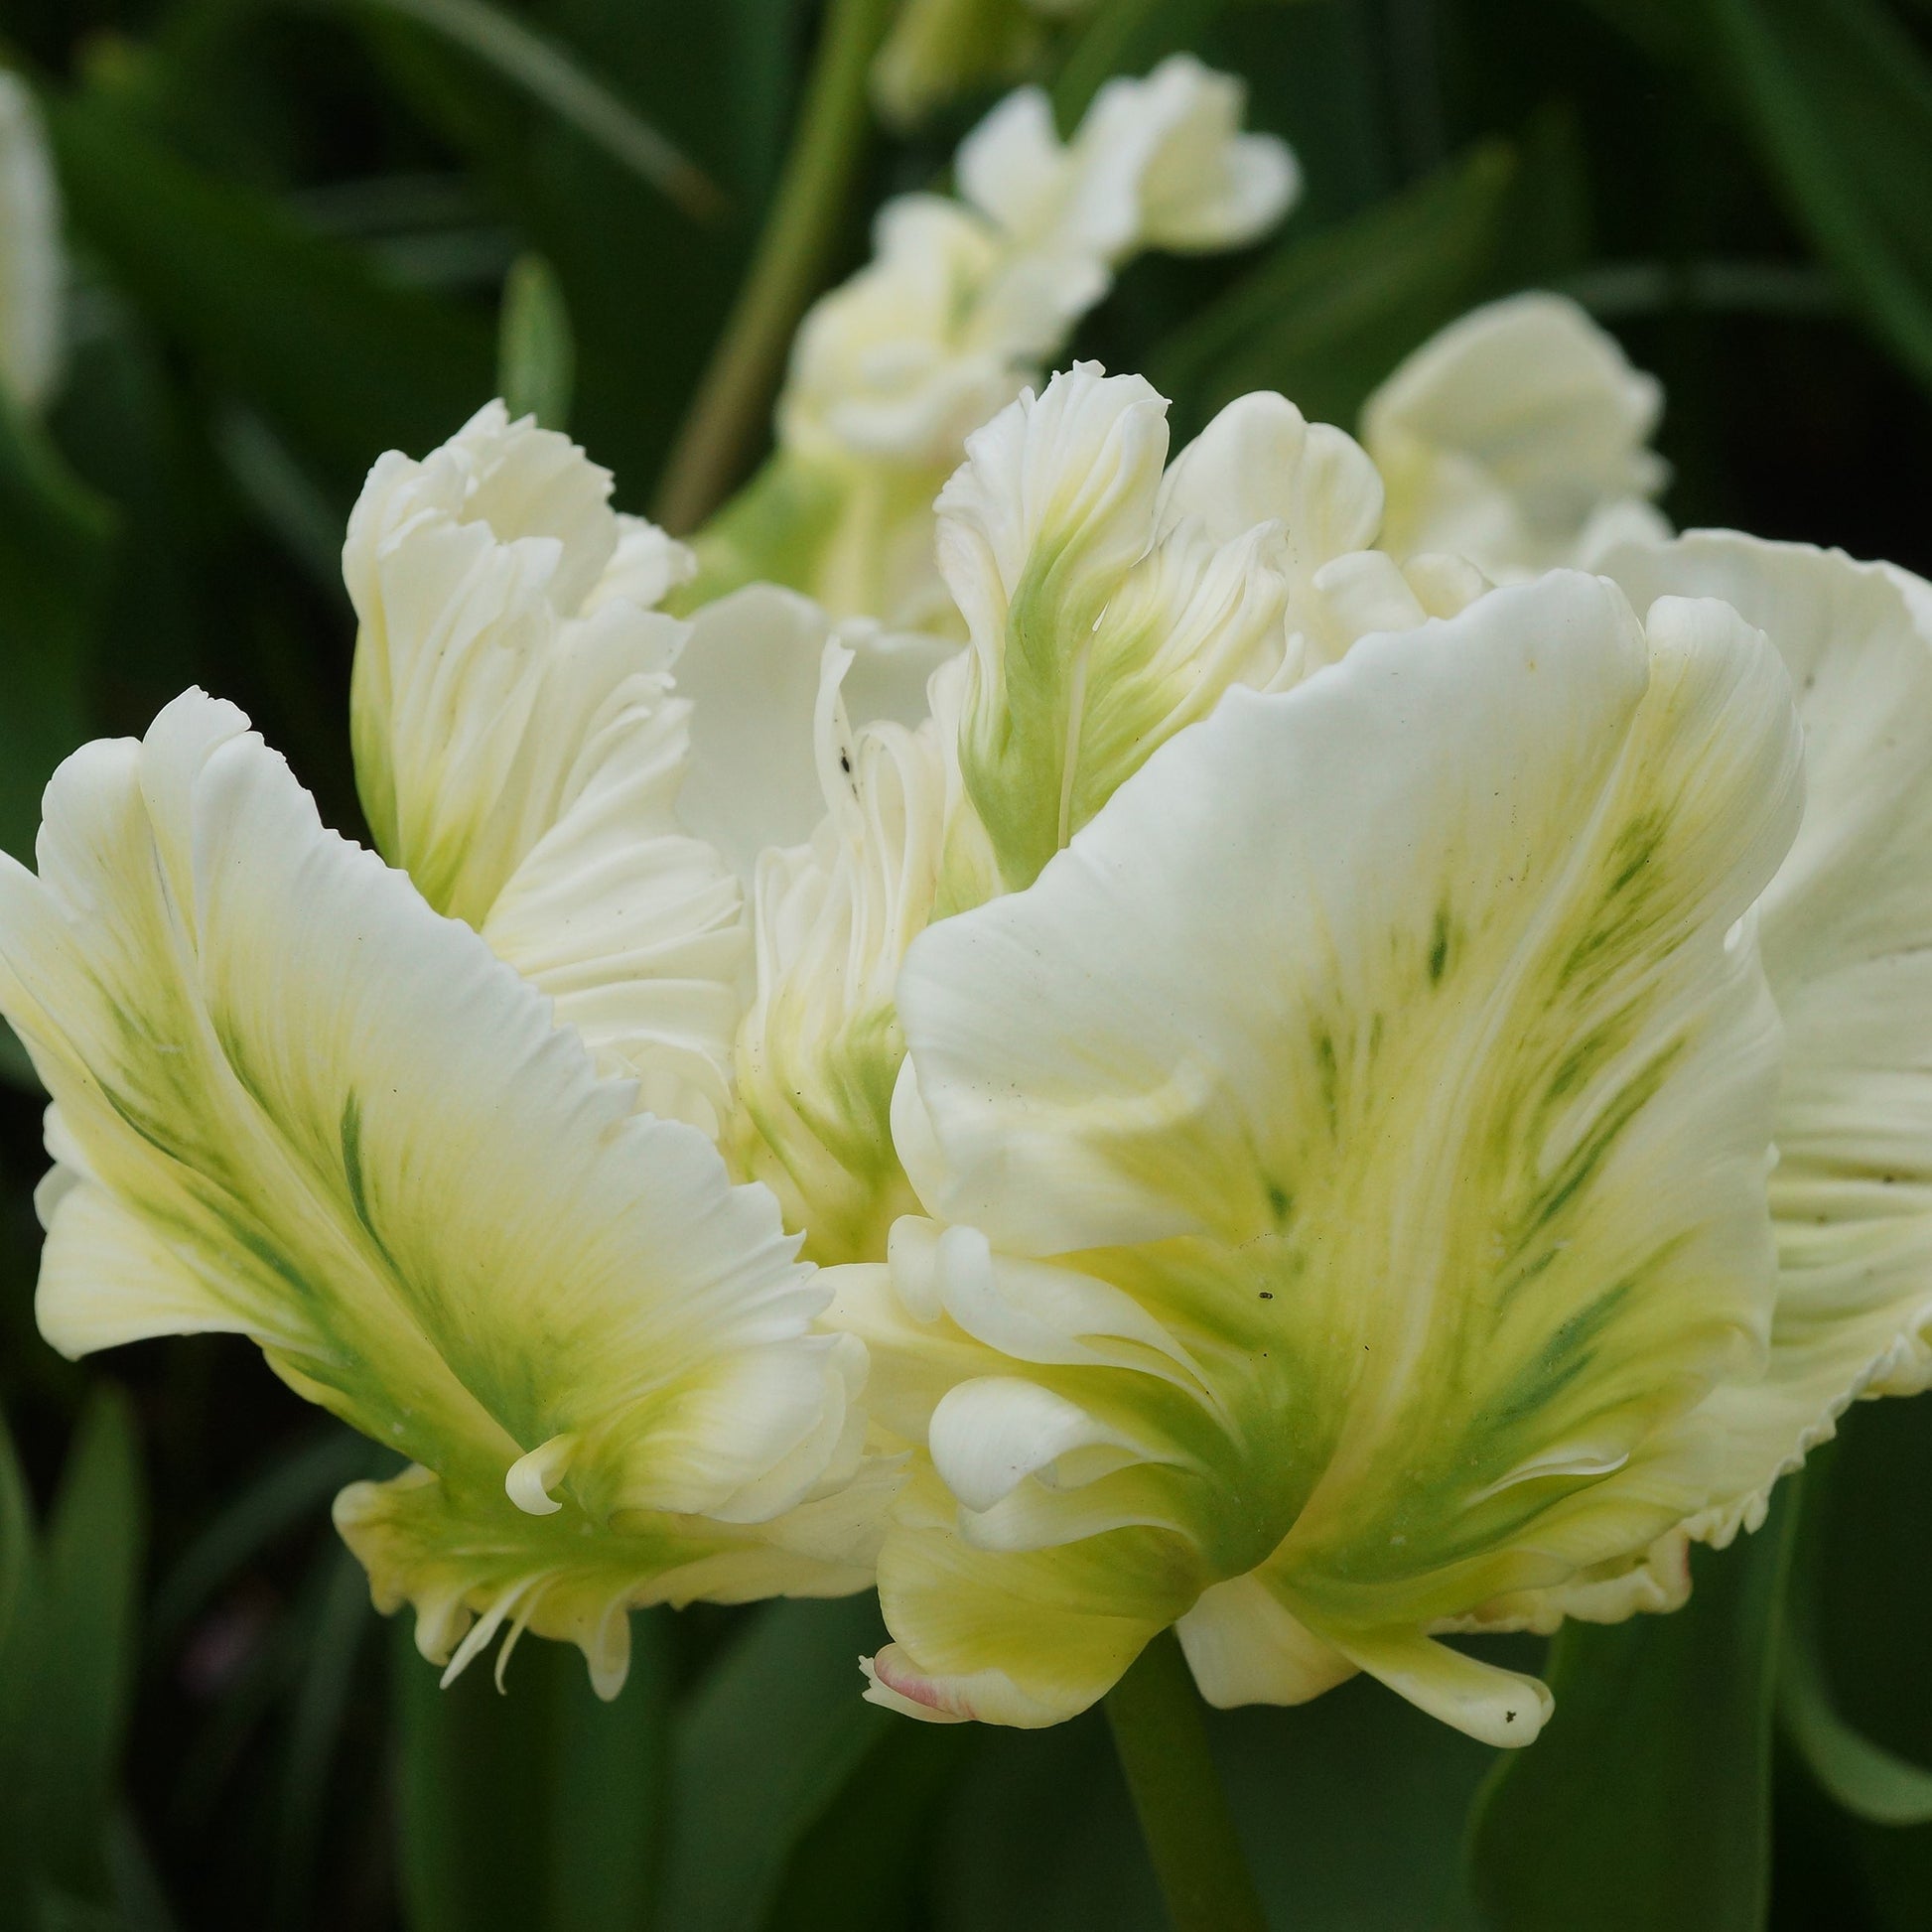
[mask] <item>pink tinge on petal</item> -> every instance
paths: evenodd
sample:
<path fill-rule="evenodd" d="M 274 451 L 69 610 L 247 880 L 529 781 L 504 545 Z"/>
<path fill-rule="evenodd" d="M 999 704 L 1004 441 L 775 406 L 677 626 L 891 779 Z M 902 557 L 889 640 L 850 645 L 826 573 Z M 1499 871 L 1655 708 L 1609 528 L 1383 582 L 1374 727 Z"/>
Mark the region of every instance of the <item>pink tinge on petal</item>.
<path fill-rule="evenodd" d="M 861 1658 L 861 1667 L 870 1681 L 866 1699 L 902 1715 L 927 1722 L 954 1723 L 971 1721 L 976 1715 L 962 1698 L 911 1668 L 897 1644 L 887 1644 L 873 1658 Z"/>

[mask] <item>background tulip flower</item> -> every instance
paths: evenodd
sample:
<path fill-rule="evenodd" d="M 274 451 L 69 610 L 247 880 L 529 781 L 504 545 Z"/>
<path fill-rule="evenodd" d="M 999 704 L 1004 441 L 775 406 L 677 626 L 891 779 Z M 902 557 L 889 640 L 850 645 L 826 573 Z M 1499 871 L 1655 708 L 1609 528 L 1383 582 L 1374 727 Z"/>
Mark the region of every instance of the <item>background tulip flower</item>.
<path fill-rule="evenodd" d="M 696 539 L 703 571 L 686 604 L 758 578 L 806 590 L 837 616 L 867 615 L 896 627 L 948 628 L 957 621 L 932 569 L 931 500 L 959 460 L 964 439 L 1032 382 L 1131 257 L 1145 249 L 1196 252 L 1243 246 L 1275 224 L 1300 196 L 1300 174 L 1291 151 L 1277 137 L 1242 133 L 1240 83 L 1176 55 L 1144 78 L 1108 81 L 1067 143 L 1058 139 L 1045 93 L 1024 87 L 997 105 L 961 145 L 955 167 L 960 200 L 908 195 L 887 203 L 876 220 L 874 261 L 815 305 L 800 327 L 776 414 L 778 449 L 769 465 Z"/>
<path fill-rule="evenodd" d="M 1535 291 L 1485 306 L 1451 324 L 1408 356 L 1363 406 L 1362 437 L 1390 491 L 1384 544 L 1399 555 L 1441 551 L 1466 557 L 1497 582 L 1516 581 L 1550 568 L 1590 565 L 1594 554 L 1613 541 L 1668 534 L 1668 526 L 1650 503 L 1667 483 L 1668 469 L 1649 446 L 1663 408 L 1658 380 L 1632 367 L 1617 343 L 1570 299 Z"/>

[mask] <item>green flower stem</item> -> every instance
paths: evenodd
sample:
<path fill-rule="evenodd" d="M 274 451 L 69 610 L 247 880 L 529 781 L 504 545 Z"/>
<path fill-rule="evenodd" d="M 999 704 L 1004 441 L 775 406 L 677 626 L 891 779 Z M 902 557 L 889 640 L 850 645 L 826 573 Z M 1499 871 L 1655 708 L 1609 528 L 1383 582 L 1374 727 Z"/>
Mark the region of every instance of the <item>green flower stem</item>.
<path fill-rule="evenodd" d="M 1105 1701 L 1105 1707 L 1123 1771 L 1175 1932 L 1266 1932 L 1266 1919 L 1246 1863 L 1210 1753 L 1198 1696 L 1176 1637 L 1170 1629 L 1155 1639 Z"/>
<path fill-rule="evenodd" d="M 792 334 L 821 284 L 826 257 L 847 214 L 850 195 L 871 123 L 867 91 L 870 68 L 898 0 L 830 0 L 794 140 L 743 287 L 667 462 L 655 509 L 657 520 L 675 534 L 687 534 L 705 520 L 735 484 L 770 403 Z"/>

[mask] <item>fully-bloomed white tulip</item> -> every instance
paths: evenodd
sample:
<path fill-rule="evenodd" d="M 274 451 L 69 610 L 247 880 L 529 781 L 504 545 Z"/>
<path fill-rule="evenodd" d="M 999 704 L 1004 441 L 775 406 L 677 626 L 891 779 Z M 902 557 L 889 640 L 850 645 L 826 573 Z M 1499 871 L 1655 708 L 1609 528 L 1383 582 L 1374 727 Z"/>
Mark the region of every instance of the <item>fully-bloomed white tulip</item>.
<path fill-rule="evenodd" d="M 1101 1697 L 1153 1633 L 1173 1624 L 1213 1702 L 1299 1702 L 1360 1668 L 1490 1742 L 1528 1742 L 1549 1713 L 1547 1691 L 1444 1645 L 1443 1635 L 1674 1608 L 1688 1588 L 1687 1542 L 1727 1542 L 1850 1400 L 1932 1382 L 1925 1196 L 1932 1168 L 1917 1020 L 1932 903 L 1915 865 L 1932 808 L 1932 591 L 1888 569 L 1724 536 L 1614 550 L 1616 584 L 1562 571 L 1501 592 L 1442 557 L 1402 571 L 1372 550 L 1381 486 L 1360 451 L 1269 398 L 1244 398 L 1166 471 L 1161 404 L 1143 384 L 1079 369 L 981 431 L 941 506 L 944 563 L 973 644 L 933 688 L 950 785 L 933 924 L 909 944 L 892 996 L 902 1060 L 891 1116 L 893 1152 L 925 1212 L 895 1224 L 886 1263 L 838 1269 L 834 1317 L 869 1341 L 875 1421 L 916 1454 L 879 1570 L 893 1645 L 874 1662 L 874 1698 L 920 1716 L 1050 1724 Z M 1246 546 L 1240 598 L 1137 591 L 1210 583 L 1231 546 Z"/>
<path fill-rule="evenodd" d="M 1654 377 L 1631 367 L 1618 345 L 1572 300 L 1530 292 L 1474 310 L 1418 348 L 1372 396 L 1363 411 L 1362 435 L 1390 492 L 1384 544 L 1399 556 L 1436 551 L 1465 556 L 1496 582 L 1519 581 L 1556 566 L 1589 566 L 1595 553 L 1615 540 L 1666 535 L 1669 529 L 1650 502 L 1666 482 L 1667 468 L 1648 445 L 1662 410 L 1662 390 Z"/>
<path fill-rule="evenodd" d="M 39 109 L 27 84 L 17 75 L 0 69 L 0 385 L 15 404 L 32 412 L 48 401 L 59 377 L 62 360 L 66 266 L 61 236 L 61 206 L 58 186 Z"/>
<path fill-rule="evenodd" d="M 768 466 L 698 541 L 706 569 L 697 594 L 760 577 L 804 589 L 837 616 L 871 616 L 895 627 L 946 627 L 952 613 L 931 566 L 931 499 L 959 460 L 965 436 L 1033 382 L 1129 257 L 1148 248 L 1199 251 L 1241 246 L 1275 223 L 1300 192 L 1292 152 L 1276 137 L 1241 133 L 1241 83 L 1176 55 L 1144 79 L 1115 79 L 1102 88 L 1069 143 L 1058 141 L 1046 95 L 1023 88 L 999 104 L 961 146 L 956 169 L 960 201 L 916 195 L 890 202 L 877 219 L 873 262 L 817 304 L 800 328 L 777 417 L 779 450 Z"/>
<path fill-rule="evenodd" d="M 95 743 L 63 765 L 48 793 L 38 876 L 0 862 L 0 1002 L 53 1095 L 39 1320 L 68 1355 L 161 1333 L 221 1328 L 251 1336 L 288 1383 L 413 1461 L 405 1476 L 345 1491 L 336 1514 L 385 1609 L 413 1601 L 424 1652 L 458 1670 L 506 1622 L 579 1642 L 605 1695 L 621 1683 L 633 1604 L 863 1588 L 894 1470 L 862 1461 L 864 1347 L 818 1322 L 828 1296 L 766 1187 L 736 1184 L 712 1137 L 730 1119 L 732 1044 L 751 965 L 738 880 L 728 856 L 685 827 L 690 700 L 671 693 L 671 663 L 729 654 L 752 596 L 692 627 L 649 609 L 686 561 L 658 532 L 608 510 L 609 479 L 566 442 L 490 408 L 425 463 L 379 463 L 352 521 L 345 562 L 362 623 L 355 683 L 358 779 L 393 869 L 321 826 L 312 801 L 232 707 L 192 692 L 164 710 L 145 740 Z M 727 712 L 707 752 L 730 759 L 745 731 Z"/>

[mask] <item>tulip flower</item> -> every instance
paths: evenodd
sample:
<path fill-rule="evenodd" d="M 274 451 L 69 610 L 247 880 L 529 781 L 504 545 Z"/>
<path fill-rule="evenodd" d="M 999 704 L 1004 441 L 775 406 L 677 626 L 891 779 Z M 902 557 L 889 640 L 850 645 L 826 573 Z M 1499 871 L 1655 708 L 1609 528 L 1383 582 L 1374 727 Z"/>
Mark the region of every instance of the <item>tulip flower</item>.
<path fill-rule="evenodd" d="M 1613 581 L 1559 571 L 1374 635 L 1335 634 L 1323 669 L 1223 681 L 1204 719 L 1137 702 L 1117 741 L 1099 729 L 1185 626 L 1150 624 L 1144 660 L 1120 666 L 1101 642 L 1149 549 L 1126 532 L 1215 446 L 1206 436 L 1160 484 L 1145 398 L 1078 375 L 988 429 L 949 493 L 949 570 L 975 638 L 956 756 L 982 848 L 975 886 L 908 947 L 895 995 L 905 1054 L 891 1113 L 896 1150 L 925 1213 L 895 1224 L 886 1262 L 838 1269 L 834 1317 L 869 1343 L 876 1424 L 917 1454 L 879 1564 L 891 1644 L 872 1664 L 874 1700 L 921 1717 L 1047 1725 L 1089 1706 L 1171 1625 L 1210 1702 L 1299 1702 L 1363 1669 L 1445 1720 L 1497 1745 L 1528 1742 L 1550 1711 L 1543 1686 L 1451 1647 L 1444 1636 L 1675 1608 L 1688 1589 L 1687 1543 L 1729 1541 L 1853 1399 L 1927 1386 L 1916 967 L 1932 907 L 1913 881 L 1932 791 L 1932 591 L 1887 568 L 1717 535 L 1612 550 Z M 1254 474 L 1214 464 L 1225 493 Z"/>
<path fill-rule="evenodd" d="M 933 110 L 979 85 L 1010 84 L 1035 67 L 1046 49 L 1048 30 L 1054 21 L 1074 18 L 1091 11 L 1096 0 L 906 0 L 873 64 L 871 93 L 882 118 L 897 128 L 914 127 Z"/>
<path fill-rule="evenodd" d="M 874 261 L 816 305 L 799 329 L 776 416 L 778 450 L 770 463 L 697 539 L 704 574 L 682 600 L 687 607 L 749 580 L 778 581 L 806 592 L 837 617 L 869 616 L 894 628 L 952 629 L 958 621 L 932 569 L 932 498 L 960 459 L 964 439 L 1033 381 L 1130 257 L 1149 248 L 1197 253 L 1239 246 L 1267 231 L 1300 195 L 1294 155 L 1277 137 L 1241 133 L 1241 83 L 1175 55 L 1143 79 L 1113 78 L 1101 88 L 1069 142 L 1058 139 L 1045 93 L 1023 87 L 996 106 L 960 147 L 956 167 L 959 200 L 919 194 L 890 201 L 876 219 Z"/>

